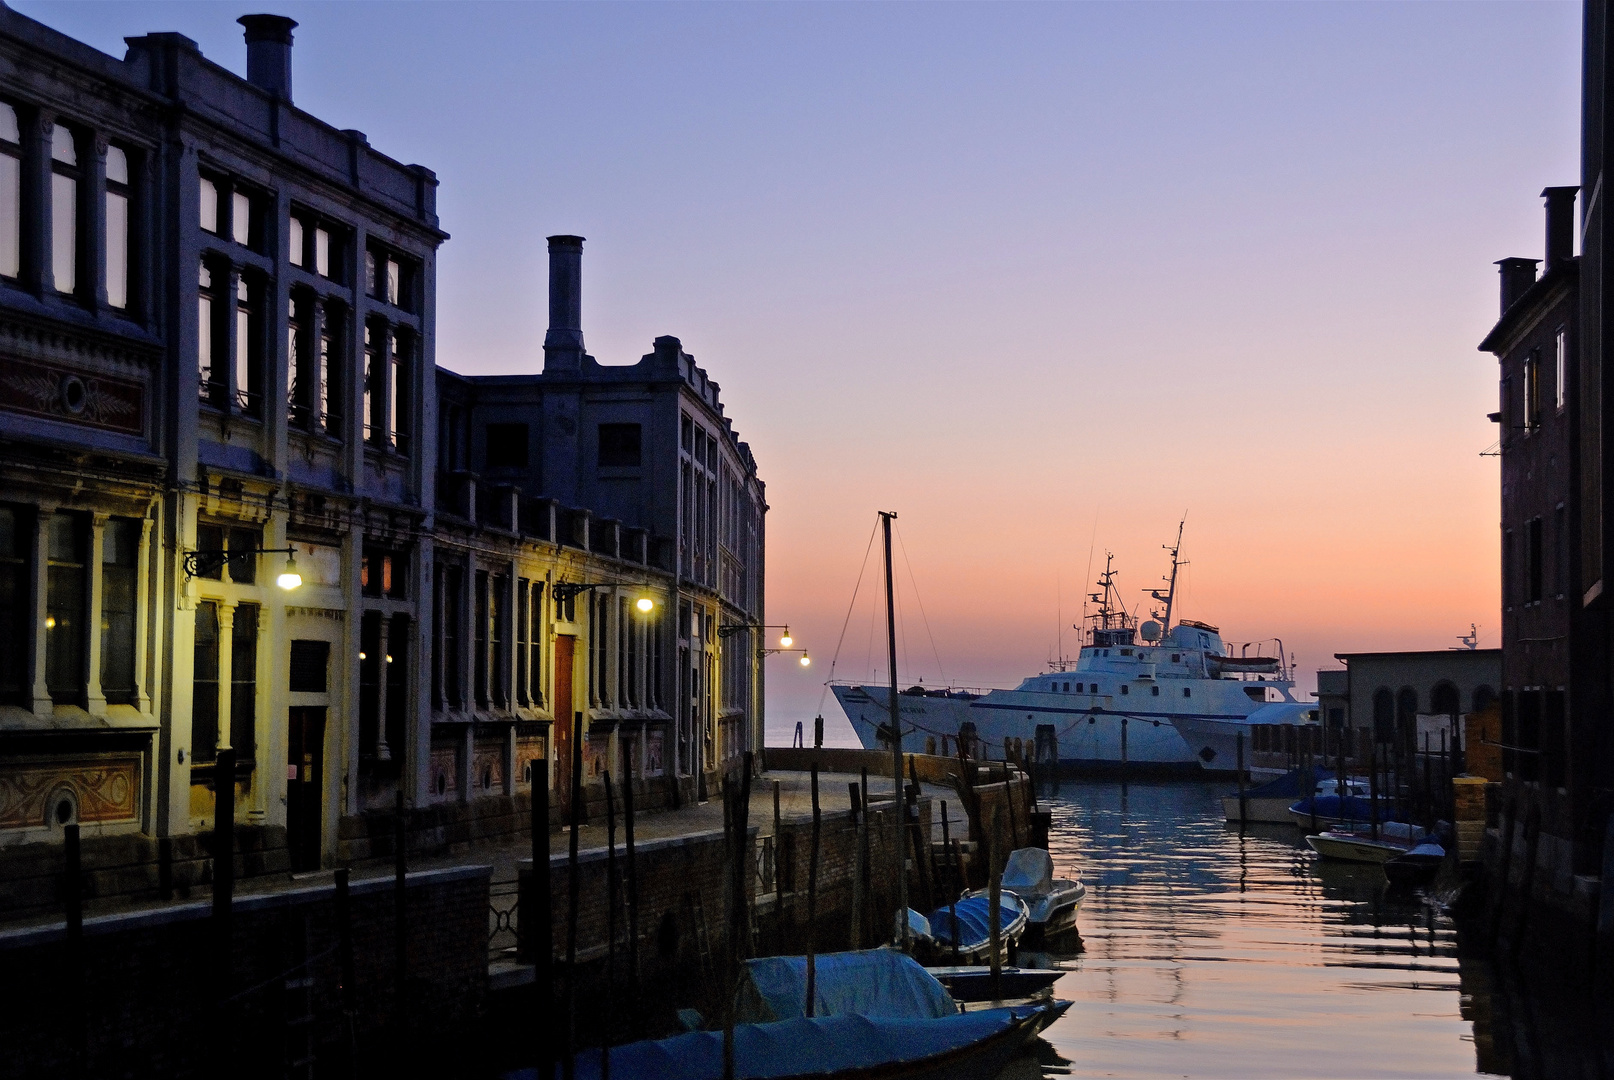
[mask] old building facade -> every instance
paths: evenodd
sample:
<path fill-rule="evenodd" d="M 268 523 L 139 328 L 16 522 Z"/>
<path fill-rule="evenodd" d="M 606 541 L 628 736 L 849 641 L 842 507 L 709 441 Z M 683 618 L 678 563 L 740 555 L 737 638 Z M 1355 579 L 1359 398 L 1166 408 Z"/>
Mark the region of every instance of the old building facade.
<path fill-rule="evenodd" d="M 462 378 L 435 368 L 436 177 L 424 166 L 400 164 L 292 104 L 292 20 L 246 16 L 247 79 L 222 69 L 177 33 L 133 38 L 119 61 L 0 6 L 0 860 L 24 858 L 77 822 L 127 892 L 203 869 L 217 790 L 232 790 L 250 870 L 308 869 L 366 855 L 367 819 L 403 801 L 423 830 L 440 807 L 515 822 L 535 766 L 550 770 L 579 712 L 593 773 L 627 749 L 641 777 L 670 777 L 669 798 L 697 794 L 701 779 L 761 740 L 761 685 L 756 642 L 716 631 L 762 623 L 762 488 L 749 452 L 724 417 L 716 387 L 670 337 L 637 366 L 605 368 L 583 353 L 576 291 L 581 241 L 558 237 L 565 308 L 550 333 L 543 374 L 517 379 Z M 0 909 L 30 906 L 55 886 L 10 873 Z M 234 776 L 214 774 L 223 749 L 234 752 Z"/>

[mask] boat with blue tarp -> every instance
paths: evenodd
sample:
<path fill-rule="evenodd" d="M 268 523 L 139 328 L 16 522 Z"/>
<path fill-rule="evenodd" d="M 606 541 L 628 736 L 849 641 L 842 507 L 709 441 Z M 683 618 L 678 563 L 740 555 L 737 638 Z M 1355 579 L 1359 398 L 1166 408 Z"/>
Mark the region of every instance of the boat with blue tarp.
<path fill-rule="evenodd" d="M 957 958 L 956 963 L 989 963 L 991 944 L 990 898 L 983 894 L 972 894 L 958 900 L 955 905 L 942 905 L 923 920 L 923 931 L 931 949 L 938 957 Z M 1006 952 L 1024 933 L 1029 919 L 1029 908 L 1024 900 L 1006 890 L 1001 894 L 998 918 L 1001 944 Z M 910 912 L 910 925 L 920 926 L 920 917 Z"/>

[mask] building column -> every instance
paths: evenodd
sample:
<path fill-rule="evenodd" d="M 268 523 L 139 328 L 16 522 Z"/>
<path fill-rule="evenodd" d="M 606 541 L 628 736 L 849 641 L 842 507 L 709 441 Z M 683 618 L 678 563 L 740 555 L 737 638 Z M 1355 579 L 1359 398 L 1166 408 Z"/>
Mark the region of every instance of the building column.
<path fill-rule="evenodd" d="M 150 636 L 149 629 L 151 595 L 149 579 L 152 563 L 151 552 L 153 529 L 153 520 L 149 513 L 141 519 L 141 533 L 137 554 L 135 664 L 136 696 L 138 710 L 143 715 L 152 715 L 151 682 L 147 674 Z"/>
<path fill-rule="evenodd" d="M 86 570 L 88 577 L 88 603 L 86 663 L 86 709 L 92 716 L 105 717 L 107 705 L 100 679 L 102 643 L 100 628 L 103 605 L 103 584 L 102 563 L 104 556 L 104 533 L 110 515 L 95 512 L 92 516 L 90 539 Z"/>
<path fill-rule="evenodd" d="M 32 590 L 34 659 L 33 666 L 33 712 L 37 718 L 48 720 L 53 716 L 53 702 L 49 691 L 46 672 L 49 627 L 47 623 L 48 570 L 50 547 L 49 530 L 55 507 L 40 505 L 36 511 Z"/>

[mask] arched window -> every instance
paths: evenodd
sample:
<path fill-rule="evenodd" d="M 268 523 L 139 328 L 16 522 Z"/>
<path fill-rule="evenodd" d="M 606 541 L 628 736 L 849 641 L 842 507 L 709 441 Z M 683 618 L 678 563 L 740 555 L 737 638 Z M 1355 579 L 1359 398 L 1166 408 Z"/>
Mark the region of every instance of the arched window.
<path fill-rule="evenodd" d="M 1380 687 L 1373 695 L 1374 738 L 1376 742 L 1385 742 L 1393 738 L 1395 717 L 1394 696 L 1388 688 Z"/>
<path fill-rule="evenodd" d="M 1482 712 L 1494 704 L 1497 700 L 1497 692 L 1488 685 L 1482 685 L 1473 690 L 1472 701 L 1472 712 Z"/>
<path fill-rule="evenodd" d="M 1446 715 L 1455 715 L 1461 711 L 1460 695 L 1456 687 L 1449 682 L 1443 681 L 1435 686 L 1431 693 L 1430 708 L 1431 713 Z"/>
<path fill-rule="evenodd" d="M 1396 704 L 1396 731 L 1404 746 L 1410 746 L 1416 743 L 1418 700 L 1417 692 L 1409 687 L 1404 687 L 1397 693 Z"/>

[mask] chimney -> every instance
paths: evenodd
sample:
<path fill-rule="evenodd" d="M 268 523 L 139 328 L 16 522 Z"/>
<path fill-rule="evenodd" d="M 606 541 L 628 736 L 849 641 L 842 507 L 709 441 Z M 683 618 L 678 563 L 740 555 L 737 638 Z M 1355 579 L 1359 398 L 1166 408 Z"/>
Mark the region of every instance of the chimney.
<path fill-rule="evenodd" d="M 1545 272 L 1550 272 L 1560 263 L 1569 261 L 1573 256 L 1575 224 L 1575 199 L 1578 187 L 1573 186 L 1547 187 L 1541 194 L 1546 201 L 1546 223 Z"/>
<path fill-rule="evenodd" d="M 1540 260 L 1517 258 L 1506 258 L 1495 263 L 1500 267 L 1501 289 L 1501 311 L 1504 316 L 1509 309 L 1536 281 L 1536 267 Z"/>
<path fill-rule="evenodd" d="M 581 253 L 584 238 L 570 235 L 558 235 L 547 237 L 550 263 L 550 319 L 544 345 L 546 370 L 580 370 L 584 349 L 580 320 L 581 292 Z"/>
<path fill-rule="evenodd" d="M 292 102 L 291 63 L 292 29 L 299 24 L 287 17 L 267 14 L 245 15 L 236 20 L 244 27 L 248 54 L 247 77 L 250 83 L 288 103 Z"/>

